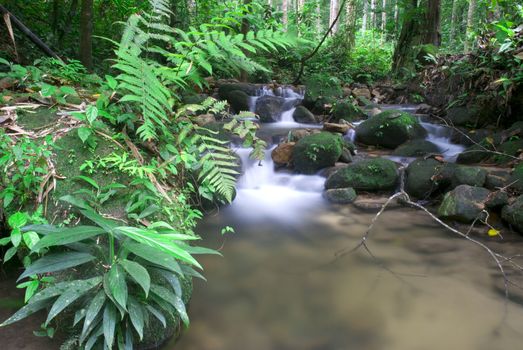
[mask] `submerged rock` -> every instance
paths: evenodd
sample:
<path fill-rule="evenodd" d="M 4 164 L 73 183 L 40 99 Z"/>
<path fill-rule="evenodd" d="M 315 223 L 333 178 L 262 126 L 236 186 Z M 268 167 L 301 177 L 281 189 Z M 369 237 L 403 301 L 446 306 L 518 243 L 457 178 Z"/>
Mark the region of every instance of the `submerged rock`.
<path fill-rule="evenodd" d="M 324 132 L 319 133 L 303 137 L 296 144 L 293 150 L 293 159 L 295 170 L 299 173 L 312 174 L 323 168 L 333 166 L 340 157 L 341 156 L 344 143 L 340 135 Z"/>
<path fill-rule="evenodd" d="M 356 199 L 357 195 L 353 188 L 339 188 L 337 189 L 330 189 L 326 190 L 323 194 L 324 198 L 328 200 L 329 202 L 339 204 L 347 204 L 351 203 Z"/>
<path fill-rule="evenodd" d="M 485 209 L 487 200 L 489 199 L 490 191 L 484 188 L 465 185 L 461 185 L 446 194 L 438 210 L 438 215 L 440 218 L 454 220 L 467 223 L 471 222 L 478 218 L 482 218 L 484 214 L 482 213 Z"/>
<path fill-rule="evenodd" d="M 351 187 L 358 191 L 367 191 L 371 192 L 386 191 L 394 189 L 397 184 L 399 176 L 398 170 L 396 164 L 388 159 L 378 158 L 363 160 L 349 165 L 338 170 L 329 176 L 325 184 L 325 189 L 344 188 Z"/>
<path fill-rule="evenodd" d="M 523 196 L 520 196 L 511 204 L 504 207 L 502 211 L 502 219 L 504 220 L 521 233 L 523 233 Z"/>
<path fill-rule="evenodd" d="M 366 120 L 356 127 L 356 139 L 360 142 L 369 145 L 379 146 L 387 148 L 394 148 L 410 140 L 417 139 L 424 139 L 428 132 L 423 128 L 415 117 L 407 113 L 391 110 L 381 113 Z"/>
<path fill-rule="evenodd" d="M 307 108 L 303 106 L 298 106 L 294 112 L 293 114 L 293 118 L 296 122 L 301 123 L 307 123 L 311 124 L 313 123 L 317 123 L 316 117 Z"/>
<path fill-rule="evenodd" d="M 279 121 L 281 118 L 283 107 L 285 103 L 285 99 L 281 97 L 272 96 L 263 96 L 257 99 L 256 103 L 255 112 L 259 117 L 260 121 L 264 123 L 270 123 Z"/>
<path fill-rule="evenodd" d="M 424 156 L 430 154 L 437 154 L 441 151 L 438 146 L 431 142 L 426 140 L 419 139 L 417 140 L 412 140 L 405 143 L 399 146 L 392 154 L 396 156 L 409 157 L 415 157 Z"/>

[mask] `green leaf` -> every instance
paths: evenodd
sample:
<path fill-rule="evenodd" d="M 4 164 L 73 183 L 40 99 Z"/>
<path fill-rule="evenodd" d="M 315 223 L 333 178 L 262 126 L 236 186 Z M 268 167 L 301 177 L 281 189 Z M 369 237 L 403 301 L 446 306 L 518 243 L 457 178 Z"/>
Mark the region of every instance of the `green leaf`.
<path fill-rule="evenodd" d="M 13 229 L 20 228 L 26 225 L 28 220 L 28 215 L 25 213 L 20 212 L 16 212 L 16 213 L 10 216 L 9 217 L 8 222 L 9 226 Z"/>
<path fill-rule="evenodd" d="M 37 244 L 40 239 L 40 238 L 36 232 L 32 231 L 28 231 L 22 235 L 24 242 L 29 249 L 33 250 L 34 245 Z"/>
<path fill-rule="evenodd" d="M 4 263 L 8 261 L 15 255 L 16 255 L 17 251 L 17 247 L 12 247 L 8 249 L 5 254 L 3 260 Z"/>
<path fill-rule="evenodd" d="M 62 86 L 61 88 L 60 86 L 60 91 L 65 94 L 70 95 L 74 95 L 76 94 L 76 90 L 73 88 L 69 86 Z"/>
<path fill-rule="evenodd" d="M 92 132 L 90 128 L 86 127 L 81 127 L 77 129 L 78 136 L 84 144 L 92 134 Z"/>
<path fill-rule="evenodd" d="M 39 274 L 54 272 L 81 265 L 96 259 L 94 256 L 86 253 L 69 252 L 65 253 L 51 254 L 43 257 L 36 261 L 25 270 L 23 274 L 19 277 L 17 281 L 29 276 Z"/>
<path fill-rule="evenodd" d="M 112 303 L 108 303 L 105 307 L 103 317 L 103 332 L 107 350 L 113 348 L 115 329 L 117 321 L 117 311 L 115 307 L 114 307 Z"/>
<path fill-rule="evenodd" d="M 117 225 L 115 221 L 108 219 L 105 218 L 93 210 L 89 208 L 79 211 L 87 218 L 93 222 L 98 225 L 107 232 L 111 232 Z"/>
<path fill-rule="evenodd" d="M 157 296 L 164 300 L 174 307 L 178 313 L 180 317 L 186 326 L 189 326 L 189 319 L 186 310 L 185 305 L 180 297 L 177 296 L 169 290 L 161 286 L 152 283 L 151 288 L 151 292 Z"/>
<path fill-rule="evenodd" d="M 19 229 L 16 229 L 12 231 L 10 237 L 11 237 L 11 241 L 14 247 L 18 247 L 20 245 L 22 238 L 22 237 L 21 233 Z"/>
<path fill-rule="evenodd" d="M 135 255 L 148 261 L 155 265 L 161 266 L 170 271 L 176 272 L 181 275 L 183 274 L 182 270 L 176 259 L 166 253 L 159 251 L 152 247 L 132 242 L 125 243 L 125 248 Z"/>
<path fill-rule="evenodd" d="M 80 337 L 80 343 L 87 337 L 89 329 L 92 329 L 92 325 L 94 321 L 100 312 L 106 300 L 106 295 L 104 290 L 100 290 L 92 300 L 87 308 L 84 322 L 82 331 Z"/>
<path fill-rule="evenodd" d="M 101 324 L 95 331 L 93 331 L 91 335 L 87 341 L 85 345 L 85 349 L 83 350 L 91 350 L 98 340 L 103 334 L 103 328 Z"/>
<path fill-rule="evenodd" d="M 154 316 L 155 316 L 163 325 L 165 329 L 167 325 L 166 323 L 166 319 L 164 315 L 158 310 L 150 305 L 146 305 L 146 309 Z"/>
<path fill-rule="evenodd" d="M 87 121 L 91 124 L 95 121 L 98 116 L 98 110 L 95 106 L 91 105 L 89 105 L 86 109 L 86 115 Z"/>
<path fill-rule="evenodd" d="M 42 300 L 37 302 L 32 302 L 26 305 L 15 313 L 15 314 L 1 324 L 0 323 L 0 327 L 3 327 L 19 321 L 45 308 L 49 305 L 49 300 Z"/>
<path fill-rule="evenodd" d="M 125 310 L 126 310 L 128 291 L 124 273 L 119 265 L 113 265 L 110 271 L 105 276 L 108 289 L 117 304 Z"/>
<path fill-rule="evenodd" d="M 126 271 L 135 281 L 137 283 L 142 287 L 145 293 L 147 298 L 149 292 L 150 286 L 150 276 L 146 268 L 136 262 L 124 259 L 119 262 L 119 263 Z"/>
<path fill-rule="evenodd" d="M 61 246 L 81 241 L 105 233 L 103 229 L 93 226 L 75 226 L 77 227 L 68 228 L 58 231 L 59 232 L 49 234 L 43 237 L 33 248 L 34 251 L 53 246 Z"/>
<path fill-rule="evenodd" d="M 46 318 L 45 325 L 47 326 L 51 320 L 55 317 L 67 307 L 77 300 L 79 299 L 89 292 L 95 285 L 88 285 L 79 282 L 79 283 L 71 287 L 57 298 L 55 302 L 48 313 L 47 320 Z"/>
<path fill-rule="evenodd" d="M 106 80 L 108 85 L 110 89 L 115 90 L 116 90 L 117 84 L 118 84 L 117 80 L 113 77 L 109 75 L 105 75 Z"/>
<path fill-rule="evenodd" d="M 41 92 L 42 96 L 47 97 L 49 97 L 55 94 L 56 92 L 56 88 L 55 86 L 44 83 L 42 83 L 41 90 Z"/>
<path fill-rule="evenodd" d="M 70 195 L 66 195 L 59 198 L 62 201 L 64 201 L 76 207 L 83 209 L 85 209 L 89 208 L 89 207 L 88 203 L 84 200 L 80 198 Z"/>
<path fill-rule="evenodd" d="M 144 318 L 143 306 L 138 303 L 135 298 L 130 297 L 128 301 L 129 318 L 140 338 L 140 340 L 143 340 Z"/>

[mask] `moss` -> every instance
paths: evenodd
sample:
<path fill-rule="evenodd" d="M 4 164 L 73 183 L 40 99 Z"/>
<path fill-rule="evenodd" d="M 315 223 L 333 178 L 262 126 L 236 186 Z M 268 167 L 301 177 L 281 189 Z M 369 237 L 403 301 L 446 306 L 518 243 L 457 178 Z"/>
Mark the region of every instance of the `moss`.
<path fill-rule="evenodd" d="M 521 163 L 515 167 L 513 172 L 509 180 L 509 183 L 513 183 L 512 184 L 511 188 L 515 190 L 519 193 L 523 193 L 523 163 Z"/>
<path fill-rule="evenodd" d="M 363 119 L 367 116 L 358 106 L 346 101 L 339 101 L 334 105 L 332 112 L 332 119 L 334 122 L 338 122 L 341 120 L 349 121 L 350 122 Z"/>
<path fill-rule="evenodd" d="M 311 174 L 323 168 L 334 165 L 336 161 L 340 158 L 344 144 L 342 137 L 340 135 L 327 132 L 322 132 L 307 136 L 299 140 L 296 144 L 293 150 L 293 161 L 297 172 Z"/>
<path fill-rule="evenodd" d="M 45 127 L 46 126 L 54 126 L 58 120 L 57 109 L 39 108 L 34 111 L 26 111 L 22 110 L 18 112 L 17 123 L 25 129 L 29 130 L 33 130 Z"/>
<path fill-rule="evenodd" d="M 327 180 L 325 186 L 327 189 L 352 187 L 357 191 L 359 190 L 372 192 L 377 191 L 382 191 L 394 189 L 398 180 L 398 171 L 395 163 L 387 159 L 379 158 L 365 160 L 352 164 L 333 173 Z"/>

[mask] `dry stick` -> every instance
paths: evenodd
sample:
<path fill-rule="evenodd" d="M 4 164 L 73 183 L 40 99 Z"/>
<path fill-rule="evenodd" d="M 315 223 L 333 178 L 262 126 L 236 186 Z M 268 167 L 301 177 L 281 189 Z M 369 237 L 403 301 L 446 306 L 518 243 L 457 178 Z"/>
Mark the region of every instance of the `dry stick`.
<path fill-rule="evenodd" d="M 321 40 L 314 50 L 308 55 L 302 58 L 300 62 L 300 69 L 298 75 L 294 81 L 293 84 L 294 85 L 298 84 L 304 72 L 304 68 L 306 61 L 313 57 L 318 51 L 325 41 L 328 36 L 332 31 L 338 21 L 345 6 L 346 0 L 343 0 L 343 1 L 340 6 L 339 10 L 335 19 L 332 23 L 327 32 L 326 32 Z"/>

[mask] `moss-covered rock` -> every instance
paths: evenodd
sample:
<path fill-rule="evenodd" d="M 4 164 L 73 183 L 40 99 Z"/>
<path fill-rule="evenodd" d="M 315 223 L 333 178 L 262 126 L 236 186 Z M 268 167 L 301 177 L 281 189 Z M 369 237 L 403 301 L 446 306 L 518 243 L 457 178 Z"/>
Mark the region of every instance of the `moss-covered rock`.
<path fill-rule="evenodd" d="M 489 198 L 490 191 L 484 188 L 466 185 L 461 185 L 446 194 L 438 210 L 438 217 L 445 219 L 454 220 L 467 223 L 474 221 L 474 220 L 483 216 L 483 211 L 486 206 L 485 204 Z"/>
<path fill-rule="evenodd" d="M 356 127 L 356 140 L 361 143 L 388 148 L 394 148 L 410 140 L 417 139 L 424 139 L 428 132 L 424 129 L 416 118 L 410 114 L 398 111 L 390 110 L 371 117 Z"/>
<path fill-rule="evenodd" d="M 325 132 L 321 132 L 319 133 L 303 137 L 296 144 L 293 150 L 293 161 L 295 169 L 298 173 L 312 174 L 321 169 L 334 165 L 335 163 L 341 156 L 344 143 L 342 138 L 338 135 Z"/>
<path fill-rule="evenodd" d="M 487 171 L 483 169 L 478 167 L 466 166 L 457 166 L 454 171 L 452 177 L 452 187 L 456 187 L 460 185 L 468 185 L 472 186 L 481 187 L 485 185 L 487 175 Z"/>
<path fill-rule="evenodd" d="M 480 112 L 478 106 L 458 106 L 452 107 L 447 111 L 447 119 L 453 124 L 451 125 L 460 126 L 477 127 L 479 123 L 480 119 Z"/>
<path fill-rule="evenodd" d="M 347 204 L 351 203 L 356 199 L 357 195 L 353 188 L 338 188 L 336 189 L 330 189 L 326 190 L 323 194 L 324 198 L 328 200 L 329 202 L 337 204 Z"/>
<path fill-rule="evenodd" d="M 53 108 L 39 108 L 33 111 L 28 111 L 20 110 L 17 114 L 17 123 L 22 127 L 27 130 L 34 130 L 46 127 L 55 126 L 60 117 L 57 114 L 57 110 Z"/>
<path fill-rule="evenodd" d="M 334 106 L 332 110 L 332 122 L 339 122 L 340 120 L 344 120 L 350 122 L 366 118 L 366 114 L 362 110 L 360 107 L 346 101 L 338 101 Z"/>
<path fill-rule="evenodd" d="M 396 149 L 392 154 L 396 156 L 409 157 L 417 157 L 424 156 L 430 154 L 436 154 L 440 152 L 439 147 L 433 143 L 429 141 L 421 139 L 412 140 L 405 143 L 396 148 Z"/>
<path fill-rule="evenodd" d="M 363 160 L 349 165 L 338 170 L 329 176 L 325 184 L 326 189 L 346 188 L 351 187 L 358 191 L 362 191 L 375 192 L 393 190 L 396 186 L 398 181 L 399 175 L 397 167 L 395 163 L 387 159 L 379 158 Z"/>
<path fill-rule="evenodd" d="M 239 83 L 225 83 L 219 84 L 218 91 L 219 97 L 222 99 L 227 99 L 228 96 L 230 92 L 235 91 L 240 91 L 244 93 L 249 96 L 255 96 L 257 92 L 258 88 L 253 84 L 245 83 L 241 83 L 237 82 Z"/>
<path fill-rule="evenodd" d="M 519 196 L 512 204 L 503 207 L 502 214 L 502 219 L 504 220 L 521 233 L 523 233 L 523 196 Z"/>
<path fill-rule="evenodd" d="M 511 185 L 511 189 L 515 190 L 516 192 L 521 193 L 523 194 L 523 163 L 522 163 L 517 166 L 514 169 L 510 177 L 509 182 L 509 183 L 513 184 Z"/>
<path fill-rule="evenodd" d="M 453 174 L 456 167 L 454 164 L 440 162 L 434 159 L 419 159 L 409 164 L 406 170 L 405 191 L 414 197 L 423 199 L 439 193 L 450 187 Z"/>
<path fill-rule="evenodd" d="M 297 106 L 293 114 L 293 118 L 296 122 L 301 123 L 307 123 L 311 124 L 313 123 L 317 123 L 316 117 L 315 117 L 313 113 L 309 111 L 306 107 L 302 106 Z"/>

